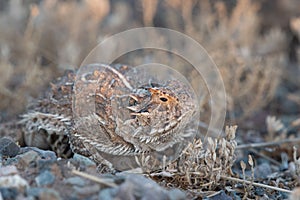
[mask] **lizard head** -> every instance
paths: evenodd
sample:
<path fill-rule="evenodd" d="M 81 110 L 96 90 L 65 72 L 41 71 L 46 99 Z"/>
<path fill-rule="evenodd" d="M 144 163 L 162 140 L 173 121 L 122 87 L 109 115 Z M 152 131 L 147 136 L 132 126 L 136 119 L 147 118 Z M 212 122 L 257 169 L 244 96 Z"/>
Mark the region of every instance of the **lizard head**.
<path fill-rule="evenodd" d="M 193 94 L 189 88 L 185 86 L 179 81 L 175 80 L 172 80 L 163 85 L 156 84 L 149 86 L 143 86 L 136 89 L 129 96 L 129 102 L 127 107 L 130 116 L 130 120 L 127 120 L 123 125 L 131 128 L 124 128 L 131 131 L 130 138 L 128 136 L 128 139 L 131 143 L 134 139 L 137 143 L 157 151 L 162 151 L 190 135 L 186 130 L 187 126 L 193 119 L 192 119 L 196 112 L 197 108 L 195 100 L 192 95 Z"/>

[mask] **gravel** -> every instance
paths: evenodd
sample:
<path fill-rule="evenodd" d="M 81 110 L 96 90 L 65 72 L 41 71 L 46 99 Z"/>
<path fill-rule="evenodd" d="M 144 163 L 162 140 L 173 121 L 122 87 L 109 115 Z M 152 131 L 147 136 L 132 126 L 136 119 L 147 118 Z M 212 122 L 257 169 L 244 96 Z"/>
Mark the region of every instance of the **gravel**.
<path fill-rule="evenodd" d="M 126 173 L 120 173 L 116 175 L 108 174 L 102 174 L 98 173 L 96 163 L 88 158 L 78 154 L 74 154 L 74 158 L 66 159 L 57 158 L 54 152 L 31 147 L 20 147 L 11 140 L 2 138 L 0 141 L 6 145 L 0 147 L 3 159 L 0 168 L 0 200 L 13 199 L 25 199 L 29 200 L 40 199 L 52 199 L 56 200 L 65 199 L 71 199 L 75 200 L 84 199 L 94 200 L 99 199 L 141 199 L 145 200 L 150 199 L 158 199 L 177 200 L 186 199 L 186 194 L 178 189 L 168 190 L 160 186 L 155 182 L 141 175 Z M 104 180 L 114 183 L 112 187 L 105 184 L 100 184 L 88 179 L 72 173 L 72 169 L 80 169 L 85 173 Z"/>
<path fill-rule="evenodd" d="M 35 180 L 38 186 L 46 186 L 51 185 L 53 184 L 55 180 L 55 176 L 50 172 L 49 171 L 45 171 L 43 172 L 36 177 Z"/>
<path fill-rule="evenodd" d="M 17 155 L 19 153 L 20 149 L 20 147 L 16 144 L 9 138 L 3 137 L 4 138 L 0 138 L 0 154 L 3 156 L 8 156 L 12 157 Z"/>

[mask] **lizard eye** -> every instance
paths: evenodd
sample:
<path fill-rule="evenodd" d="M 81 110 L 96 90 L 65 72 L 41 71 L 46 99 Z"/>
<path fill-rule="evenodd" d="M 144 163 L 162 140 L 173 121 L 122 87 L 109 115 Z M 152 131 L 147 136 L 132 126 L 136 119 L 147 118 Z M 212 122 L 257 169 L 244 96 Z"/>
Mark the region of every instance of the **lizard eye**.
<path fill-rule="evenodd" d="M 167 102 L 168 100 L 168 99 L 164 97 L 160 97 L 160 100 L 163 102 Z"/>

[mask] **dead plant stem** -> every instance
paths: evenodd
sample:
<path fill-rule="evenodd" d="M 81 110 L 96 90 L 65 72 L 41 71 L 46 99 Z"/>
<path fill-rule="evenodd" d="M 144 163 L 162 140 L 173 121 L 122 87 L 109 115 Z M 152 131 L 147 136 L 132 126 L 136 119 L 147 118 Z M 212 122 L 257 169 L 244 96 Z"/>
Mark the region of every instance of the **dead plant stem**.
<path fill-rule="evenodd" d="M 286 143 L 300 143 L 300 138 L 295 138 L 291 139 L 288 139 L 272 142 L 253 143 L 249 144 L 242 144 L 237 146 L 236 149 L 238 150 L 248 148 L 258 148 L 270 146 L 280 145 Z"/>
<path fill-rule="evenodd" d="M 254 182 L 253 181 L 249 181 L 236 178 L 232 177 L 229 177 L 221 175 L 221 178 L 227 180 L 238 182 L 245 183 L 250 185 L 251 183 L 254 186 L 266 188 L 282 192 L 291 193 L 291 192 L 292 191 L 288 190 L 281 188 L 276 187 L 263 184 Z"/>

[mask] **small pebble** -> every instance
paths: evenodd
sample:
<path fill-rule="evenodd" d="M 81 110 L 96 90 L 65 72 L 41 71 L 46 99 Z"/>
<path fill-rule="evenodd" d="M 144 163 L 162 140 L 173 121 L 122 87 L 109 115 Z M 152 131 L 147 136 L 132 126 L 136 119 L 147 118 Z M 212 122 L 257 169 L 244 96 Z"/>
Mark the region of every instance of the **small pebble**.
<path fill-rule="evenodd" d="M 32 188 L 28 188 L 26 191 L 26 195 L 29 196 L 38 197 L 40 193 L 45 188 L 41 188 L 33 187 Z"/>
<path fill-rule="evenodd" d="M 27 189 L 26 194 L 29 197 L 33 197 L 35 199 L 50 199 L 48 200 L 55 199 L 53 200 L 61 199 L 61 198 L 58 192 L 52 189 L 48 188 L 41 188 L 33 187 L 35 188 L 31 188 Z"/>
<path fill-rule="evenodd" d="M 141 198 L 145 200 L 158 199 L 156 200 L 163 199 L 171 199 L 182 200 L 186 199 L 186 197 L 185 193 L 184 193 L 179 190 L 171 190 L 169 191 L 159 186 L 155 181 L 148 179 L 141 175 L 131 174 L 129 174 L 125 176 L 126 178 L 124 182 L 117 188 L 115 197 L 113 198 L 120 199 L 141 199 Z M 113 191 L 112 194 L 114 193 Z M 174 196 L 176 195 L 177 197 Z"/>
<path fill-rule="evenodd" d="M 9 176 L 4 176 L 0 177 L 0 187 L 15 188 L 19 191 L 23 192 L 27 187 L 28 189 L 28 185 L 27 181 L 17 174 Z"/>
<path fill-rule="evenodd" d="M 18 197 L 18 192 L 16 188 L 10 188 L 4 187 L 0 187 L 0 195 L 1 195 L 3 199 L 16 199 L 17 195 Z"/>
<path fill-rule="evenodd" d="M 49 170 L 51 169 L 51 165 L 52 166 L 57 162 L 54 160 L 49 160 L 41 159 L 37 161 L 37 167 L 40 171 Z"/>
<path fill-rule="evenodd" d="M 39 194 L 38 199 L 45 200 L 60 200 L 62 199 L 57 191 L 56 191 L 52 189 L 47 189 L 49 188 L 42 190 Z"/>
<path fill-rule="evenodd" d="M 255 194 L 259 196 L 263 196 L 265 193 L 265 192 L 264 188 L 258 187 L 254 189 Z"/>
<path fill-rule="evenodd" d="M 264 163 L 263 163 L 259 165 L 254 168 L 254 176 L 255 178 L 259 178 L 263 179 L 268 177 L 268 174 L 269 176 L 272 172 L 271 165 L 266 162 Z"/>
<path fill-rule="evenodd" d="M 30 151 L 34 151 L 34 152 L 38 153 L 39 156 L 43 159 L 56 160 L 57 158 L 56 154 L 55 153 L 55 152 L 48 150 L 43 150 L 36 147 L 22 147 L 20 150 L 21 153 L 25 153 Z"/>
<path fill-rule="evenodd" d="M 82 178 L 78 177 L 71 177 L 64 180 L 65 185 L 66 184 L 74 185 L 78 186 L 82 186 L 86 185 L 86 181 Z"/>
<path fill-rule="evenodd" d="M 30 164 L 31 163 L 35 161 L 36 161 L 36 160 L 38 157 L 38 153 L 34 151 L 30 150 L 32 151 L 29 151 L 23 154 L 17 156 L 18 159 L 20 164 L 25 168 L 29 166 Z"/>
<path fill-rule="evenodd" d="M 14 157 L 15 156 L 19 153 L 20 149 L 20 147 L 12 140 L 8 138 L 4 137 L 2 138 L 0 138 L 0 154 L 4 156 Z"/>
<path fill-rule="evenodd" d="M 100 190 L 98 197 L 99 200 L 102 199 L 108 200 L 112 200 L 116 199 L 113 197 L 116 196 L 116 188 L 108 188 L 106 189 Z"/>
<path fill-rule="evenodd" d="M 168 194 L 170 200 L 181 200 L 186 199 L 186 194 L 181 191 L 182 190 L 177 189 L 173 189 L 169 191 Z"/>
<path fill-rule="evenodd" d="M 6 176 L 11 175 L 18 174 L 18 171 L 16 167 L 12 165 L 7 165 L 9 166 L 0 167 L 0 177 L 2 176 Z"/>
<path fill-rule="evenodd" d="M 207 198 L 204 199 L 211 200 L 232 200 L 232 197 L 228 196 L 223 190 L 220 192 L 219 192 L 215 195 L 211 197 Z"/>
<path fill-rule="evenodd" d="M 77 154 L 75 153 L 73 157 L 73 160 L 79 162 L 81 166 L 82 165 L 87 166 L 87 167 L 91 166 L 95 166 L 96 168 L 96 163 L 90 159 L 86 157 L 79 154 Z"/>
<path fill-rule="evenodd" d="M 43 172 L 36 177 L 35 180 L 38 186 L 44 186 L 53 184 L 55 180 L 55 176 L 50 172 L 49 171 L 45 171 Z"/>
<path fill-rule="evenodd" d="M 100 189 L 100 185 L 96 184 L 92 185 L 83 187 L 75 186 L 73 187 L 75 192 L 79 195 L 88 196 L 98 192 Z"/>

